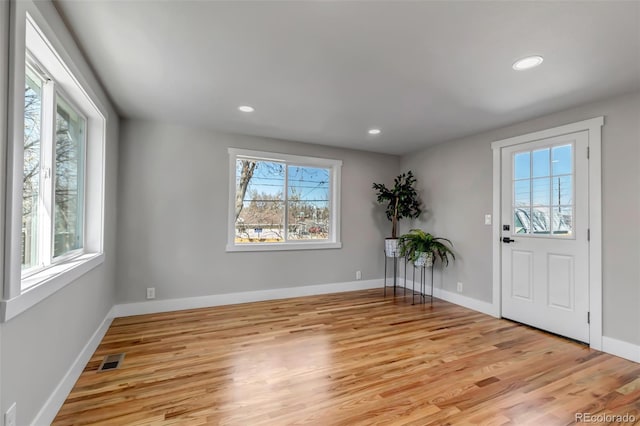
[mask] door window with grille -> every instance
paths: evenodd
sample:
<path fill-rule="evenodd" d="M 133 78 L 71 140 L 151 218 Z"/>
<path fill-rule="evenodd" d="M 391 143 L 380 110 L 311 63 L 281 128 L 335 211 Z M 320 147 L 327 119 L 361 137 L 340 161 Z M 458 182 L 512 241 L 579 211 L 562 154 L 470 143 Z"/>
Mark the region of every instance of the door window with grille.
<path fill-rule="evenodd" d="M 575 209 L 574 200 L 574 144 L 563 144 L 531 150 L 515 152 L 513 156 L 513 177 L 512 181 L 513 201 L 513 228 L 512 233 L 521 236 L 561 237 L 573 238 Z"/>

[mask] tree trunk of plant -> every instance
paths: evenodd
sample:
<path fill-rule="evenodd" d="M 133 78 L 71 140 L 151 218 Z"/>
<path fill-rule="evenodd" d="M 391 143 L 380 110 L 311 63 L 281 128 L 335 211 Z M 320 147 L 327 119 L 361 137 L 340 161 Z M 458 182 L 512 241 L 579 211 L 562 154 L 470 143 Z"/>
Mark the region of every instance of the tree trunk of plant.
<path fill-rule="evenodd" d="M 395 203 L 394 209 L 394 213 L 392 219 L 392 238 L 397 238 L 398 224 L 398 210 L 399 198 L 396 198 Z"/>

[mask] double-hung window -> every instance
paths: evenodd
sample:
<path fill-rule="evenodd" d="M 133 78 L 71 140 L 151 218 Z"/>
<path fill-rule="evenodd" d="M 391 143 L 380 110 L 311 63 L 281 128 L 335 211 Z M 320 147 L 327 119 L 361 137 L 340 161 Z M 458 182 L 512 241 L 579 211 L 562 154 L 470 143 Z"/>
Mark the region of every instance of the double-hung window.
<path fill-rule="evenodd" d="M 330 248 L 339 248 L 340 177 L 341 161 L 336 160 L 236 149 L 230 148 L 230 179 L 228 251 L 279 250 Z"/>

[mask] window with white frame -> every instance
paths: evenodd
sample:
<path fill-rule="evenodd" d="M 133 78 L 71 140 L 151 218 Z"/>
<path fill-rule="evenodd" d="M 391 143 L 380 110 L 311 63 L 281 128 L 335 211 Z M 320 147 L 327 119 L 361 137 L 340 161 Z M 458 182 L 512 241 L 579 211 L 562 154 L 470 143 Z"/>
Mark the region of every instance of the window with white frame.
<path fill-rule="evenodd" d="M 44 18 L 26 3 L 17 5 L 25 20 L 16 24 L 15 34 L 24 33 L 24 38 L 16 36 L 11 64 L 13 71 L 10 84 L 13 95 L 9 118 L 11 127 L 7 174 L 9 183 L 7 202 L 7 255 L 5 280 L 0 308 L 4 315 L 0 319 L 6 321 L 61 288 L 104 261 L 103 249 L 106 110 L 87 89 L 88 85 L 63 58 L 71 58 L 64 50 L 58 52 L 37 23 Z M 62 46 L 50 29 L 45 25 L 58 46 Z"/>
<path fill-rule="evenodd" d="M 22 221 L 21 242 L 21 266 L 23 278 L 60 260 L 82 252 L 84 245 L 84 178 L 86 119 L 65 97 L 52 78 L 32 59 L 29 53 L 25 71 L 24 144 Z"/>
<path fill-rule="evenodd" d="M 309 249 L 318 248 L 339 248 L 339 206 L 341 161 L 328 159 L 235 149 L 230 149 L 229 236 L 227 250 L 232 251 Z"/>

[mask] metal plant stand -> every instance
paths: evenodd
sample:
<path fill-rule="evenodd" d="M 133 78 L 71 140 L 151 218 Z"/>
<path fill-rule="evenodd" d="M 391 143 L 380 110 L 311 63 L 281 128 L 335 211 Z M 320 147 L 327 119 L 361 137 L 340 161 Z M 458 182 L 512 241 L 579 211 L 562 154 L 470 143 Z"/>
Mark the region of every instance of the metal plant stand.
<path fill-rule="evenodd" d="M 419 294 L 422 300 L 422 304 L 426 302 L 426 269 L 426 265 L 416 268 L 420 270 L 420 290 Z M 414 264 L 413 271 L 413 276 L 412 299 L 412 305 L 415 304 L 415 294 L 416 296 L 415 287 L 415 275 L 416 267 Z M 431 270 L 431 280 L 430 303 L 432 306 L 433 302 L 433 264 L 429 267 Z M 406 278 L 406 271 L 405 276 Z"/>
<path fill-rule="evenodd" d="M 384 271 L 384 295 L 386 298 L 387 280 L 387 267 L 388 259 L 391 258 L 393 259 L 393 293 L 395 298 L 396 293 L 397 283 L 398 278 L 397 274 L 398 270 L 398 262 L 399 256 L 392 256 L 394 257 L 387 256 L 386 252 L 383 251 L 385 268 Z M 407 262 L 405 258 L 404 267 L 404 295 L 406 295 L 406 280 L 407 272 L 406 274 L 407 266 Z"/>

